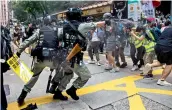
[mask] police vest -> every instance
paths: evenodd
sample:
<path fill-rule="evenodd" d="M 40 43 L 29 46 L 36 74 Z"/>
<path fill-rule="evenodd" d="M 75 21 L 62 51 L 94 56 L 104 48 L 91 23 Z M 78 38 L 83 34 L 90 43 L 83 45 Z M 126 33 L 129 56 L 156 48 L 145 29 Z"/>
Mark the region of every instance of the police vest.
<path fill-rule="evenodd" d="M 68 23 L 64 23 L 63 28 L 63 37 L 64 47 L 74 46 L 72 45 L 74 45 L 76 40 L 77 40 L 78 34 Z M 71 21 L 70 21 L 73 26 L 74 26 L 77 30 L 80 24 L 80 22 L 73 20 Z"/>
<path fill-rule="evenodd" d="M 47 26 L 43 26 L 40 30 L 40 31 L 43 35 L 43 39 L 42 46 L 44 48 L 57 48 L 58 47 L 58 43 L 57 32 L 53 27 Z"/>
<path fill-rule="evenodd" d="M 146 30 L 146 34 L 147 33 L 150 40 L 146 39 L 145 38 L 144 46 L 146 50 L 146 54 L 147 53 L 154 51 L 154 46 L 155 48 L 156 43 L 154 42 L 155 40 L 151 32 L 149 31 L 151 30 Z"/>

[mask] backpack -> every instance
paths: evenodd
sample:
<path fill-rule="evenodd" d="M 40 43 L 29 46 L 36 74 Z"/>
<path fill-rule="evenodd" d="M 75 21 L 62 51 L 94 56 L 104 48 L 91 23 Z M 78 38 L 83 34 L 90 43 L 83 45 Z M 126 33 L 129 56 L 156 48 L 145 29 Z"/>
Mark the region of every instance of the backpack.
<path fill-rule="evenodd" d="M 44 34 L 43 35 L 43 39 L 42 46 L 44 48 L 52 48 L 56 49 L 58 46 L 58 39 L 57 35 L 56 30 L 53 29 L 55 28 L 48 26 L 44 26 L 40 29 L 40 33 Z"/>
<path fill-rule="evenodd" d="M 101 40 L 99 41 L 104 41 L 105 36 L 105 32 L 99 28 L 97 28 L 97 37 Z"/>
<path fill-rule="evenodd" d="M 5 60 L 5 62 L 1 62 L 1 67 L 3 73 L 4 72 L 5 72 L 10 69 L 9 66 L 6 61 L 7 61 L 7 60 L 13 56 L 13 55 L 10 44 L 11 40 L 11 38 L 9 34 L 8 29 L 4 28 L 1 27 L 1 60 L 2 61 L 2 59 Z"/>

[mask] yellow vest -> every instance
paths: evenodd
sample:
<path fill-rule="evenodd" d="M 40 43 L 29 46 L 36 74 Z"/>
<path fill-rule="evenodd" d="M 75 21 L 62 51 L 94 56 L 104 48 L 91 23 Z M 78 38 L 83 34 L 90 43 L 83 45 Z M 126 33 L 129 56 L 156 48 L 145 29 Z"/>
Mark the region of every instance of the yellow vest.
<path fill-rule="evenodd" d="M 144 46 L 146 50 L 146 54 L 147 53 L 154 51 L 154 48 L 156 44 L 157 43 L 153 42 L 155 40 L 151 32 L 149 31 L 151 30 L 146 30 L 146 32 L 149 38 L 150 38 L 153 40 L 149 40 L 145 39 Z"/>
<path fill-rule="evenodd" d="M 143 41 L 139 40 L 135 38 L 134 43 L 135 47 L 138 48 L 142 46 L 143 45 Z"/>

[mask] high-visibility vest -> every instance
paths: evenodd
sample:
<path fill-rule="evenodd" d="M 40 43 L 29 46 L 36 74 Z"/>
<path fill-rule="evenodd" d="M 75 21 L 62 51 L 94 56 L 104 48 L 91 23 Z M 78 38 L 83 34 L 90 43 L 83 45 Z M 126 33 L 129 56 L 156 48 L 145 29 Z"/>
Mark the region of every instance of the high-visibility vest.
<path fill-rule="evenodd" d="M 134 43 L 135 47 L 138 48 L 142 46 L 143 45 L 143 41 L 139 40 L 135 38 Z"/>
<path fill-rule="evenodd" d="M 145 39 L 144 46 L 146 50 L 146 54 L 147 53 L 154 51 L 154 46 L 155 48 L 156 43 L 154 42 L 155 40 L 152 33 L 151 34 L 150 30 L 146 30 L 146 32 L 148 36 L 151 40 L 149 40 Z"/>

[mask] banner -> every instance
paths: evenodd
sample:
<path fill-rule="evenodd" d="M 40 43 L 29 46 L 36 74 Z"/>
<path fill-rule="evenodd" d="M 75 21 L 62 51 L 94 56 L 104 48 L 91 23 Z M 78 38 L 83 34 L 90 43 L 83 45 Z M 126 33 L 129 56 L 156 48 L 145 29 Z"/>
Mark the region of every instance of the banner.
<path fill-rule="evenodd" d="M 31 78 L 33 76 L 33 72 L 31 72 L 31 70 L 21 61 L 17 55 L 13 55 L 7 62 L 14 72 L 21 78 L 24 83 L 27 83 Z"/>
<path fill-rule="evenodd" d="M 141 6 L 140 1 L 136 0 L 129 0 L 128 3 L 128 18 L 132 18 L 134 21 L 138 21 L 139 18 L 140 20 L 141 14 Z"/>
<path fill-rule="evenodd" d="M 84 10 L 83 11 L 82 17 L 83 16 L 96 15 L 96 14 L 103 13 L 110 12 L 110 6 L 108 5 L 106 6 L 104 6 L 90 9 Z"/>
<path fill-rule="evenodd" d="M 120 18 L 124 19 L 127 19 L 128 12 L 127 14 L 128 10 L 127 12 L 128 7 L 127 9 L 128 4 L 127 6 L 127 1 L 121 1 L 123 0 L 119 1 L 121 0 L 117 1 L 113 1 L 113 15 L 115 18 L 119 18 L 117 17 L 118 11 L 118 10 L 123 9 L 124 9 L 122 12 L 122 17 Z"/>
<path fill-rule="evenodd" d="M 141 1 L 141 5 L 143 14 L 147 17 L 149 18 L 153 18 L 151 17 L 155 18 L 155 10 L 152 3 L 152 0 L 148 1 Z"/>

